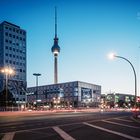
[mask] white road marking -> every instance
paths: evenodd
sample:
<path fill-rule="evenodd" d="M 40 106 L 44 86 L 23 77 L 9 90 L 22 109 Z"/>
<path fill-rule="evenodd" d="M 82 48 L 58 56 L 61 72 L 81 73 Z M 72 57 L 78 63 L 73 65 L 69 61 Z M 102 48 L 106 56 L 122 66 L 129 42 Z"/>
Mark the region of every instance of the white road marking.
<path fill-rule="evenodd" d="M 104 131 L 114 134 L 127 138 L 131 140 L 140 140 L 140 138 L 135 137 L 125 134 L 118 132 L 114 131 L 101 127 L 94 125 L 84 122 L 82 123 L 84 124 L 94 128 Z"/>
<path fill-rule="evenodd" d="M 2 139 L 3 140 L 13 140 L 15 133 L 16 132 L 9 132 L 11 133 L 6 133 Z"/>
<path fill-rule="evenodd" d="M 51 127 L 65 140 L 76 140 L 74 138 L 69 135 L 61 129 L 58 127 Z"/>
<path fill-rule="evenodd" d="M 132 128 L 136 128 L 136 129 L 140 128 L 140 127 L 132 126 L 124 124 L 114 122 L 105 120 L 102 120 L 102 122 L 104 122 L 117 125 L 128 127 Z"/>
<path fill-rule="evenodd" d="M 115 120 L 119 120 L 127 122 L 134 122 L 131 120 L 126 120 L 119 118 L 114 118 Z"/>

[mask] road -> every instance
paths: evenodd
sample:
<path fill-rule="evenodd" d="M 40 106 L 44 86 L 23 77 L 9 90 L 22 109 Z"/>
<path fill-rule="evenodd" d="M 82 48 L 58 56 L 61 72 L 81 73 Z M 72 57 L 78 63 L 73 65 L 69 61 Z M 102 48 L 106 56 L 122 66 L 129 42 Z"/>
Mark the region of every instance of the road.
<path fill-rule="evenodd" d="M 0 139 L 3 140 L 140 140 L 140 123 L 135 121 L 131 116 L 133 115 L 129 112 L 81 112 L 75 111 L 73 112 L 63 112 L 55 113 L 41 112 L 37 112 L 31 113 L 33 112 L 23 113 L 15 113 L 13 116 L 11 112 L 10 114 L 0 115 Z"/>

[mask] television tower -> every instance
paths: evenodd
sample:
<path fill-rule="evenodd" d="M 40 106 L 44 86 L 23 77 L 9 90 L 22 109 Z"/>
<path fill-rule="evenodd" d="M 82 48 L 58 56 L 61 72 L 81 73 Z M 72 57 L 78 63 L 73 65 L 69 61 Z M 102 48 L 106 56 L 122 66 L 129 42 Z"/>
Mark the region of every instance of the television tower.
<path fill-rule="evenodd" d="M 58 55 L 60 51 L 60 48 L 58 44 L 57 30 L 57 9 L 55 6 L 55 33 L 54 44 L 51 49 L 51 50 L 54 55 L 54 84 L 57 84 L 58 82 L 58 67 L 57 64 L 58 66 L 58 62 L 57 58 L 58 60 Z"/>

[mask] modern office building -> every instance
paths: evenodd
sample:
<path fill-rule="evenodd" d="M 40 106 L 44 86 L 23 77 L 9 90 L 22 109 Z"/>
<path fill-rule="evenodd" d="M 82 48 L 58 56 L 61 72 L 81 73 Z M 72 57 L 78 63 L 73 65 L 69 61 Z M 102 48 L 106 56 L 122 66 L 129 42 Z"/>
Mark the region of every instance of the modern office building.
<path fill-rule="evenodd" d="M 26 31 L 22 29 L 18 26 L 14 24 L 5 21 L 0 24 L 0 67 L 1 71 L 0 76 L 0 91 L 4 90 L 5 85 L 7 84 L 7 87 L 9 91 L 13 94 L 13 98 L 15 99 L 16 103 L 21 105 L 21 104 L 25 103 L 25 92 L 24 92 L 26 89 Z M 3 73 L 2 72 L 3 69 L 11 69 L 15 72 L 11 76 L 9 72 L 9 74 Z"/>
<path fill-rule="evenodd" d="M 73 81 L 75 82 L 70 82 L 54 84 L 41 86 L 35 87 L 31 87 L 27 88 L 27 94 L 28 92 L 27 99 L 28 103 L 33 105 L 34 104 L 38 104 L 36 103 L 39 102 L 43 105 L 47 105 L 51 108 L 56 107 L 88 107 L 86 106 L 93 107 L 98 107 L 98 106 L 100 103 L 101 90 L 101 86 L 79 81 Z M 36 100 L 36 94 L 38 94 L 38 101 Z M 39 92 L 36 92 L 37 91 Z"/>

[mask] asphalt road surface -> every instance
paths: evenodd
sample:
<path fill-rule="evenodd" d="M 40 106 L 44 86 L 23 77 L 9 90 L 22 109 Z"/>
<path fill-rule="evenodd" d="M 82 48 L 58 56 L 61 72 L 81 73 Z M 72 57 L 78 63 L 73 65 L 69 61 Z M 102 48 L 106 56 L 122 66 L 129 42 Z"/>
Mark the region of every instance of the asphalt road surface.
<path fill-rule="evenodd" d="M 54 113 L 40 112 L 36 112 L 34 113 L 30 112 L 28 113 L 18 113 L 13 115 L 9 114 L 4 115 L 0 116 L 0 139 L 3 140 L 140 140 L 140 122 L 136 121 L 132 118 L 132 114 L 129 112 L 68 112 Z"/>

